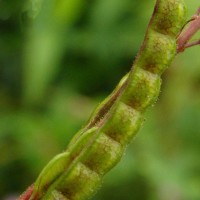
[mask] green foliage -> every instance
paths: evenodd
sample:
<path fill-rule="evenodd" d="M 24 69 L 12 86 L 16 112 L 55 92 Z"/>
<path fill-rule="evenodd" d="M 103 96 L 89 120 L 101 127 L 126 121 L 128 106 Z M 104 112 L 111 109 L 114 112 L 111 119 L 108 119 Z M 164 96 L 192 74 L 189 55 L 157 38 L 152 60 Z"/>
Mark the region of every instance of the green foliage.
<path fill-rule="evenodd" d="M 53 1 L 41 1 L 29 1 L 33 4 L 26 4 L 22 1 L 10 1 L 0 1 L 0 18 L 1 22 L 0 45 L 0 87 L 1 91 L 0 106 L 0 193 L 1 199 L 12 193 L 19 193 L 33 181 L 39 172 L 51 157 L 63 150 L 74 133 L 78 130 L 88 117 L 91 111 L 100 100 L 109 93 L 118 81 L 129 69 L 133 58 L 139 47 L 151 13 L 154 1 L 147 1 L 116 0 L 111 1 L 101 0 L 90 2 L 74 1 L 73 11 L 70 16 L 65 16 L 65 5 L 52 7 Z M 94 199 L 156 199 L 200 199 L 199 189 L 200 185 L 199 138 L 199 101 L 200 75 L 198 53 L 198 46 L 177 57 L 172 67 L 164 77 L 164 82 L 161 95 L 156 107 L 146 114 L 148 119 L 136 140 L 131 145 L 121 163 L 106 177 L 103 188 Z M 193 13 L 197 6 L 197 2 L 188 1 L 189 13 Z M 62 12 L 55 11 L 60 8 Z"/>

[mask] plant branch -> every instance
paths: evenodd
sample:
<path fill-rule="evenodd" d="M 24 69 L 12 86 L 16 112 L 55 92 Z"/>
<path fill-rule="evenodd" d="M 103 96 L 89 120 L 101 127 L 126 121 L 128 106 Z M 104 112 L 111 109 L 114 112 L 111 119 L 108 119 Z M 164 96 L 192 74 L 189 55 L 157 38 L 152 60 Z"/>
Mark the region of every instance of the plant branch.
<path fill-rule="evenodd" d="M 177 39 L 177 53 L 183 52 L 186 49 L 184 48 L 192 47 L 192 46 L 200 44 L 200 40 L 190 43 L 188 43 L 189 41 L 196 33 L 200 28 L 200 7 L 199 7 L 195 14 L 196 15 L 193 15 L 189 21 L 188 20 L 189 25 L 186 29 L 186 30 L 181 32 Z"/>

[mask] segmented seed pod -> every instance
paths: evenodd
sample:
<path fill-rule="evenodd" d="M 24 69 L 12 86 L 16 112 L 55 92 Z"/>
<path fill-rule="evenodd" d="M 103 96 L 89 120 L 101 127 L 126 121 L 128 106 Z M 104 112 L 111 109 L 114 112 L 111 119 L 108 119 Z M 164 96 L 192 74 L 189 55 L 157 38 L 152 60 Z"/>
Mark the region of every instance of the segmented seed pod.
<path fill-rule="evenodd" d="M 93 195 L 101 183 L 103 175 L 118 163 L 127 145 L 138 131 L 142 124 L 145 110 L 156 101 L 159 94 L 161 82 L 161 75 L 170 64 L 176 54 L 176 36 L 185 22 L 186 7 L 183 0 L 157 0 L 153 14 L 147 30 L 144 42 L 135 61 L 130 73 L 126 75 L 111 95 L 96 109 L 89 122 L 75 137 L 69 145 L 66 151 L 55 157 L 44 169 L 34 184 L 34 191 L 29 200 L 84 200 Z"/>

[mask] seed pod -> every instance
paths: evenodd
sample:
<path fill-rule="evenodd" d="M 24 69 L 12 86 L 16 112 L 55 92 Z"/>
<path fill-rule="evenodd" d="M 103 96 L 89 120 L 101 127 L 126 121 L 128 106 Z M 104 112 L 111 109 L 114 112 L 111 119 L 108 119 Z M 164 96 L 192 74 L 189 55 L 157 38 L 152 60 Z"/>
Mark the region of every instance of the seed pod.
<path fill-rule="evenodd" d="M 135 61 L 130 73 L 126 75 L 114 91 L 96 110 L 88 123 L 75 137 L 69 145 L 65 152 L 55 157 L 44 169 L 37 180 L 34 187 L 34 191 L 30 199 L 33 200 L 84 200 L 93 195 L 101 183 L 103 175 L 118 163 L 127 145 L 138 131 L 142 123 L 145 110 L 155 102 L 159 94 L 161 82 L 161 75 L 170 64 L 176 54 L 176 36 L 185 22 L 185 15 L 186 11 L 184 1 L 182 0 L 157 0 L 156 6 L 147 30 L 144 42 Z"/>

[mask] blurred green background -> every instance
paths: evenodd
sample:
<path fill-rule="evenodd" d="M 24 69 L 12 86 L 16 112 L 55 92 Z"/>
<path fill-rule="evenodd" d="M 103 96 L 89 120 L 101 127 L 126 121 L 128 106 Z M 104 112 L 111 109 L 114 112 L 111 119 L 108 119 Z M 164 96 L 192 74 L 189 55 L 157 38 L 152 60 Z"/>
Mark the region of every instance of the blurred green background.
<path fill-rule="evenodd" d="M 75 0 L 17 0 L 0 0 L 0 199 L 11 199 L 23 191 L 34 181 L 45 164 L 55 155 L 63 151 L 72 137 L 86 122 L 92 111 L 112 90 L 123 75 L 129 71 L 143 38 L 155 1 L 151 0 L 95 0 L 91 1 Z M 172 65 L 163 76 L 162 90 L 158 101 L 155 106 L 146 113 L 146 121 L 136 138 L 127 149 L 126 153 L 119 165 L 112 170 L 104 179 L 103 185 L 93 199 L 94 200 L 196 200 L 200 200 L 200 64 L 199 47 L 194 47 L 177 56 Z M 195 0 L 187 0 L 189 18 L 199 5 Z M 196 38 L 200 37 L 199 33 Z"/>

